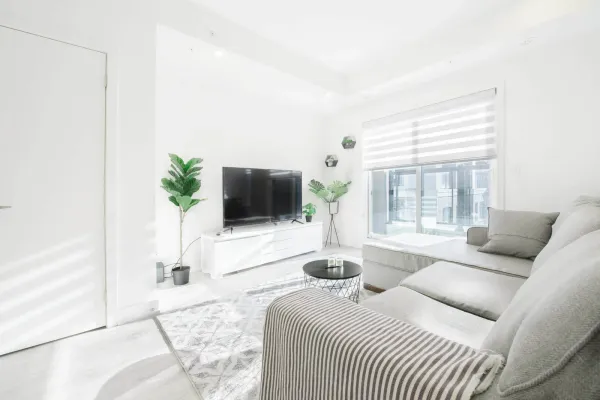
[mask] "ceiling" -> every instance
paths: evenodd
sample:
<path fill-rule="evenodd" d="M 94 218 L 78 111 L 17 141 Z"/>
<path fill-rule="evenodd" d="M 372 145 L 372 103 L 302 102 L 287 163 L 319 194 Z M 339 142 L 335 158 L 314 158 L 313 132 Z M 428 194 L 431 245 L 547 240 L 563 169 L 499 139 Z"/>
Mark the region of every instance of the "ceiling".
<path fill-rule="evenodd" d="M 309 98 L 319 98 L 321 102 L 348 105 L 398 90 L 409 85 L 433 79 L 468 65 L 489 60 L 514 51 L 521 51 L 523 44 L 531 46 L 587 26 L 596 26 L 600 16 L 600 0 L 370 0 L 305 0 L 298 2 L 275 0 L 170 0 L 160 3 L 159 23 L 232 54 L 262 65 L 308 84 Z M 296 87 L 295 94 L 302 91 Z"/>
<path fill-rule="evenodd" d="M 174 29 L 160 26 L 157 31 L 157 69 L 156 73 L 158 98 L 172 99 L 178 94 L 165 95 L 169 90 L 173 90 L 181 96 L 187 96 L 191 101 L 192 107 L 197 107 L 198 94 L 208 95 L 211 99 L 225 95 L 229 99 L 236 98 L 236 100 L 261 99 L 272 104 L 286 104 L 298 107 L 323 109 L 330 101 L 323 94 L 322 88 L 298 78 L 231 52 L 226 51 L 209 43 L 188 36 Z M 174 106 L 178 107 L 190 103 L 184 102 Z"/>
<path fill-rule="evenodd" d="M 334 71 L 345 74 L 361 72 L 378 62 L 384 60 L 407 44 L 417 41 L 428 33 L 442 25 L 457 24 L 494 11 L 499 6 L 508 4 L 506 0 L 370 0 L 306 0 L 295 2 L 276 0 L 255 0 L 251 1 L 229 0 L 193 0 L 228 19 L 280 44 L 297 53 L 317 61 Z"/>

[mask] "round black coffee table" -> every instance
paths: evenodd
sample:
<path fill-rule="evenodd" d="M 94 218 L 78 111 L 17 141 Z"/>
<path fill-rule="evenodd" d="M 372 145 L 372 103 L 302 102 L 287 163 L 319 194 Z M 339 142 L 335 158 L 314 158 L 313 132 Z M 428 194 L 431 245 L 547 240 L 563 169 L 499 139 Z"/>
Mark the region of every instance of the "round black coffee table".
<path fill-rule="evenodd" d="M 328 267 L 328 260 L 324 259 L 309 262 L 303 266 L 305 287 L 316 287 L 330 292 L 358 303 L 360 289 L 361 277 L 363 271 L 361 266 L 355 263 L 344 260 L 343 266 L 335 267 Z"/>

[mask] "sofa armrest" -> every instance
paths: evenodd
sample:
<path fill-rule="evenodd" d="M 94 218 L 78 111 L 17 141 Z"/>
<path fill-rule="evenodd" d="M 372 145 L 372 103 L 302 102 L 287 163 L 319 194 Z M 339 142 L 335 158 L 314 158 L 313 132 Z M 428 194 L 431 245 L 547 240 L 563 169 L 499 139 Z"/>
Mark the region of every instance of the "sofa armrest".
<path fill-rule="evenodd" d="M 504 356 L 487 351 L 477 350 L 449 340 L 397 319 L 389 317 L 318 289 L 311 288 L 296 291 L 276 299 L 268 307 L 265 319 L 260 400 L 284 400 L 302 398 L 325 398 L 333 400 L 376 398 L 381 399 L 415 399 L 428 398 L 430 393 L 449 393 L 467 399 L 487 389 L 504 363 Z"/>
<path fill-rule="evenodd" d="M 489 241 L 488 236 L 488 227 L 472 227 L 467 230 L 467 244 L 478 246 L 483 246 Z"/>

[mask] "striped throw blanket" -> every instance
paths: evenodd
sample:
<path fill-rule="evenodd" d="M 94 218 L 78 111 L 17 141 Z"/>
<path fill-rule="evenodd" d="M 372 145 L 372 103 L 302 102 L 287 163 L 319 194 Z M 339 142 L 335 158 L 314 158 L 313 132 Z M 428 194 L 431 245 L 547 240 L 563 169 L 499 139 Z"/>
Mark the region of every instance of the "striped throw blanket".
<path fill-rule="evenodd" d="M 466 399 L 487 389 L 504 361 L 501 355 L 480 351 L 446 339 L 406 323 L 383 315 L 317 289 L 304 289 L 276 299 L 267 310 L 264 332 L 264 339 L 261 400 L 325 399 L 329 400 L 410 399 Z"/>

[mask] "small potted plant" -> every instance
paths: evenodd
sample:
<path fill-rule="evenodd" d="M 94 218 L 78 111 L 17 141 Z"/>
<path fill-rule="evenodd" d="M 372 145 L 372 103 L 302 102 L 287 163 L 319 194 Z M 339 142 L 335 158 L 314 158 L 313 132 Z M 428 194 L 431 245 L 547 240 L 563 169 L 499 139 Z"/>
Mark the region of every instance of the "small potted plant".
<path fill-rule="evenodd" d="M 342 145 L 344 149 L 350 149 L 354 148 L 356 144 L 356 140 L 354 136 L 345 136 L 342 141 Z"/>
<path fill-rule="evenodd" d="M 312 221 L 313 216 L 316 212 L 316 207 L 313 203 L 309 203 L 305 205 L 304 205 L 302 209 L 302 213 L 305 215 L 306 222 L 309 223 Z"/>
<path fill-rule="evenodd" d="M 200 165 L 203 160 L 199 158 L 193 158 L 186 162 L 180 157 L 174 154 L 169 154 L 171 161 L 171 165 L 168 172 L 170 177 L 161 179 L 162 188 L 170 194 L 168 200 L 177 207 L 179 212 L 179 259 L 176 264 L 176 267 L 172 269 L 173 279 L 175 285 L 186 285 L 189 281 L 190 267 L 183 264 L 183 223 L 186 216 L 190 209 L 205 199 L 195 199 L 191 197 L 200 190 L 201 184 L 201 180 L 198 178 L 202 169 Z"/>

